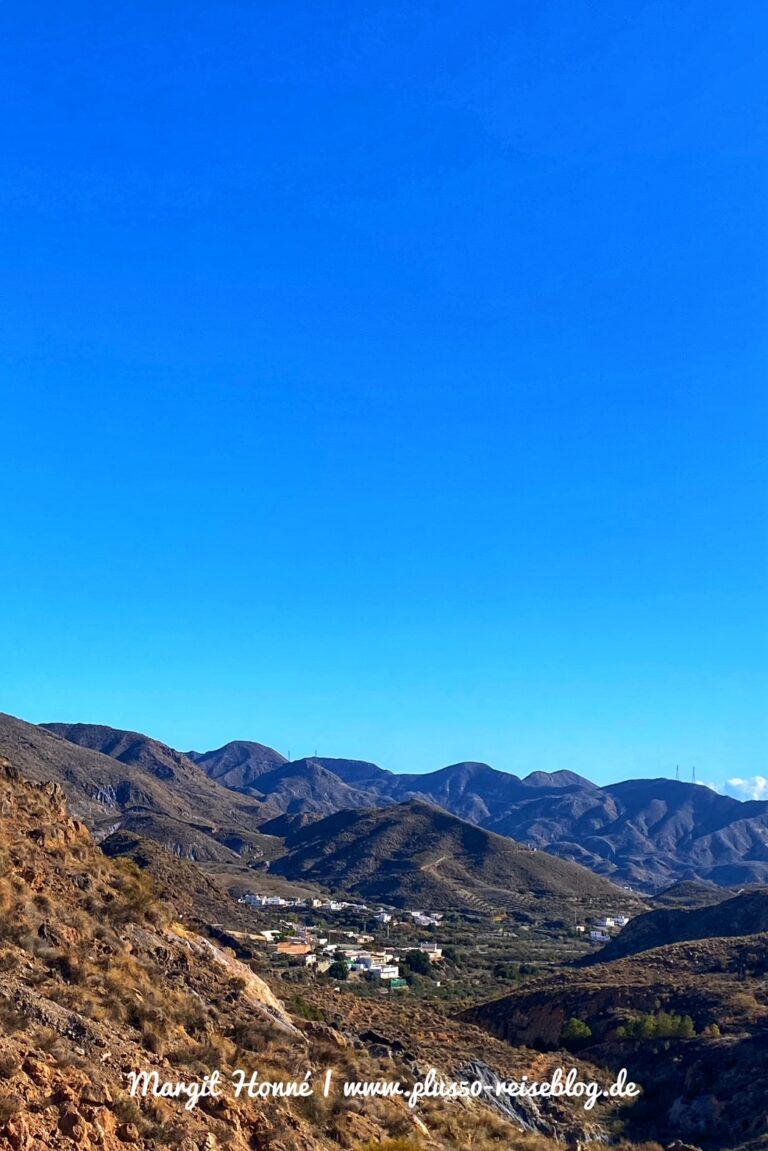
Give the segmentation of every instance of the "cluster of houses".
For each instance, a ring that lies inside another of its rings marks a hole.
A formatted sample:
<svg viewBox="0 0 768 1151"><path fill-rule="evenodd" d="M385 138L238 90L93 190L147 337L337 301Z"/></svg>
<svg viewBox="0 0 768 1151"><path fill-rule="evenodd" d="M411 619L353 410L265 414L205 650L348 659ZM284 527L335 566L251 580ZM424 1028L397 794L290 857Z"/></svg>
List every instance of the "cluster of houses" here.
<svg viewBox="0 0 768 1151"><path fill-rule="evenodd" d="M580 934L588 933L591 942L603 944L610 942L613 931L620 930L628 924L629 918L623 915L601 917L593 921L589 926L581 924L576 926L575 931Z"/></svg>
<svg viewBox="0 0 768 1151"><path fill-rule="evenodd" d="M292 908L316 910L326 912L337 912L348 911L370 916L382 925L390 925L398 922L393 911L382 908L374 912L368 905L344 900L315 898L287 898L277 895L268 895L252 892L239 899L239 903L258 908ZM414 910L402 912L402 916L411 919L415 925L425 927L439 926L443 918L443 913Z"/></svg>
<svg viewBox="0 0 768 1151"><path fill-rule="evenodd" d="M344 958L348 964L350 972L356 973L387 982L400 981L400 972L398 963L394 960L398 958L394 953L387 950L377 951L358 950L346 948L341 948L335 950L335 958Z"/></svg>
<svg viewBox="0 0 768 1151"><path fill-rule="evenodd" d="M329 942L326 937L316 935L311 928L298 929L291 937L267 944L268 949L273 950L276 955L283 955L295 958L303 958L305 966L310 967L321 973L328 971L334 961L341 960L347 963L349 973L389 983L391 987L405 986L405 980L401 978L399 961L408 950L421 950L427 954L431 962L439 962L442 958L442 949L433 943L426 943L393 949L372 950L366 945L373 942L372 936L357 936L353 944Z"/></svg>
<svg viewBox="0 0 768 1151"><path fill-rule="evenodd" d="M433 943L420 943L412 945L402 946L395 950L388 948L375 951L359 946L338 946L332 945L323 949L327 952L332 952L335 958L342 958L348 963L350 972L360 974L389 983L391 987L404 986L405 980L400 977L399 961L409 951L416 950L424 952L432 963L440 962L442 958L442 948Z"/></svg>
<svg viewBox="0 0 768 1151"><path fill-rule="evenodd" d="M408 950L422 950L433 964L443 959L441 946L430 942L373 949L374 935L348 930L332 930L324 934L319 926L312 924L299 924L283 921L281 926L246 934L251 941L262 941L266 951L276 957L281 956L298 961L320 973L327 972L334 961L341 960L346 962L350 975L378 980L393 988L404 987L406 982L401 976L399 963ZM293 901L274 902L278 897L245 897L243 903L255 899L263 900L257 906L270 907L296 906ZM392 913L382 910L373 916L379 923L388 924L393 920ZM337 901L323 901L324 908ZM247 933L234 932L236 936ZM344 904L349 908L357 905Z"/></svg>
<svg viewBox="0 0 768 1151"><path fill-rule="evenodd" d="M361 913L365 913L370 910L367 905L340 900L313 898L306 899L296 898L288 899L278 895L265 895L257 893L248 893L237 901L252 907L265 908L273 907L282 908L302 908L336 912L348 910Z"/></svg>
<svg viewBox="0 0 768 1151"><path fill-rule="evenodd" d="M319 936L315 927L294 927L294 936L274 942L277 931L264 931L259 933L277 953L298 958L305 957L306 966L316 966L318 970L327 970L331 962L315 954L323 947L323 953L343 952L350 963L350 970L365 972L384 980L399 979L395 956L387 952L354 951L354 947L340 947ZM314 897L304 899L254 893L244 895L238 902L257 908L309 909L325 912L338 912L349 911L370 917L384 927L398 923L394 910L379 907L376 911L365 904L342 900ZM599 917L588 924L578 924L575 928L576 933L588 936L591 942L598 944L609 943L612 933L623 928L630 920L625 914ZM410 919L415 926L434 927L441 923L444 914L438 912L415 910L400 912L400 919ZM350 937L356 945L360 946L373 941L373 937L349 931L340 934ZM442 956L441 949L430 943L417 945L433 960Z"/></svg>

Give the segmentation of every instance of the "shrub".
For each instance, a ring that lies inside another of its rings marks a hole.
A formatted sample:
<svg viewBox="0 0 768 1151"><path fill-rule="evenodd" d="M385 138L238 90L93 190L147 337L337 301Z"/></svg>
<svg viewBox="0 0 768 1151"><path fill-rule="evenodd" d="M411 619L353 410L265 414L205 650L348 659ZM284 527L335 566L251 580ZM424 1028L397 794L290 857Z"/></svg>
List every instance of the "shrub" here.
<svg viewBox="0 0 768 1151"><path fill-rule="evenodd" d="M157 896L152 878L148 873L142 872L132 860L120 859L118 863L118 871L117 878L120 891L117 897L105 904L104 910L115 925L135 921L148 921L156 924L163 919L163 910Z"/></svg>
<svg viewBox="0 0 768 1151"><path fill-rule="evenodd" d="M17 1073L21 1066L21 1060L17 1054L8 1054L0 1055L0 1078L7 1080L12 1079Z"/></svg>
<svg viewBox="0 0 768 1151"><path fill-rule="evenodd" d="M366 1143L361 1147L361 1151L422 1151L424 1145L419 1141L406 1137L398 1137L393 1139L386 1138L381 1141L374 1141Z"/></svg>
<svg viewBox="0 0 768 1151"><path fill-rule="evenodd" d="M324 1014L319 1008L309 1002L299 994L295 994L287 1001L287 1005L291 1013L298 1017L308 1021L324 1021Z"/></svg>
<svg viewBox="0 0 768 1151"><path fill-rule="evenodd" d="M586 1022L576 1017L571 1017L564 1025L560 1034L560 1045L571 1051L577 1050L585 1046L592 1037L592 1030Z"/></svg>

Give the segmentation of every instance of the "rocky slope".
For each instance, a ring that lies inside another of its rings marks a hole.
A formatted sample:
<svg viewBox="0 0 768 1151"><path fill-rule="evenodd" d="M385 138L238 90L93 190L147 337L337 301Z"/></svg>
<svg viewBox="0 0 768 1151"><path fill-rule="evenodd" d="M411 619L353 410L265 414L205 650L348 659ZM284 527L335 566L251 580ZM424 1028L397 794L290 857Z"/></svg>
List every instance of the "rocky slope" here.
<svg viewBox="0 0 768 1151"><path fill-rule="evenodd" d="M207 927L224 924L244 931L258 931L265 926L263 918L255 908L239 903L224 883L192 862L174 854L155 840L144 838L129 830L121 829L100 842L101 851L110 858L121 858L133 861L139 868L150 875L159 899L168 901L182 922Z"/></svg>
<svg viewBox="0 0 768 1151"><path fill-rule="evenodd" d="M598 1121L555 1101L509 1109L480 1101L427 1105L415 1112L400 1099L344 1102L340 1097L236 1099L230 1090L188 1112L177 1099L130 1098L127 1077L133 1071L156 1071L163 1082L194 1081L218 1067L226 1084L234 1068L258 1072L260 1079L319 1081L329 1066L339 1078L413 1081L431 1066L450 1079L482 1066L484 1076L508 1078L530 1071L529 1052L513 1052L472 1026L434 1018L423 1006L406 1012L400 1004L361 1004L340 1012L338 1000L319 989L312 992L314 1020L292 1017L274 991L231 953L178 918L172 890L176 882L202 892L194 867L166 855L167 886L159 893L136 864L101 853L84 824L70 817L58 783L27 783L4 758L0 764L0 1144L2 1151L155 1151L172 1146L184 1151L361 1151L382 1148L428 1151L458 1151L471 1144L479 1151L512 1144L524 1151L556 1151L555 1135L573 1143L601 1132ZM538 1074L551 1074L553 1060L536 1056ZM117 852L136 849L122 837L111 842Z"/></svg>
<svg viewBox="0 0 768 1151"><path fill-rule="evenodd" d="M203 770L180 753L142 735L91 725L50 725L53 731L0 713L0 753L14 763L30 780L59 782L67 797L73 813L87 822L100 838L119 828L130 829L162 843L184 858L228 861L240 855L261 857L265 843L255 828L269 815L255 800L235 793L209 779Z"/></svg>
<svg viewBox="0 0 768 1151"><path fill-rule="evenodd" d="M75 813L95 824L106 824L128 810L144 810L212 829L229 824L248 827L265 815L259 805L211 782L203 771L181 754L155 741L134 733L120 733L93 725L54 725L67 735L0 713L0 753L12 759L29 778L59 782L66 792ZM93 737L96 732L105 734L107 743L115 754L95 750L91 745L101 741ZM121 744L115 747L114 736L121 737Z"/></svg>
<svg viewBox="0 0 768 1151"><path fill-rule="evenodd" d="M231 1140L233 1148L253 1147L252 1136L271 1127L270 1119L242 1109L219 1109L211 1114L178 1115L178 1108L156 1100L140 1106L127 1095L126 1073L137 1068L159 1069L164 1078L178 1078L181 1069L190 1070L209 1048L234 1042L225 1038L245 1012L259 1027L303 1051L304 1039L268 986L226 953L175 923L137 868L109 861L96 847L84 825L69 817L59 784L26 784L5 759L0 764L0 969L0 1146L20 1149L73 1147L118 1149L128 1144L150 1147L187 1138L190 1148ZM309 1134L299 1145L315 1146Z"/></svg>
<svg viewBox="0 0 768 1151"><path fill-rule="evenodd" d="M254 787L261 775L274 769L287 762L287 759L274 749L251 741L232 741L220 748L204 752L191 751L187 753L188 757L202 768L209 777L233 789L246 791Z"/></svg>
<svg viewBox="0 0 768 1151"><path fill-rule="evenodd" d="M710 906L729 898L732 893L729 888L724 888L705 880L682 880L656 893L649 901L654 908L675 908L692 909L697 907Z"/></svg>
<svg viewBox="0 0 768 1151"><path fill-rule="evenodd" d="M265 808L278 811L282 814L326 814L338 811L370 806L377 803L376 794L348 784L317 761L309 759L282 764L260 776L250 793L260 799Z"/></svg>

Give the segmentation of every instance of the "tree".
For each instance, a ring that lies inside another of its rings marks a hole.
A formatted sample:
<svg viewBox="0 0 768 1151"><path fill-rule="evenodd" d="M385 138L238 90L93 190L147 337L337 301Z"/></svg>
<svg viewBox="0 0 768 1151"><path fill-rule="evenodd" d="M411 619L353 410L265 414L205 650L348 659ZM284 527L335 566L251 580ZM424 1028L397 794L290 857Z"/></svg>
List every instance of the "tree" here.
<svg viewBox="0 0 768 1151"><path fill-rule="evenodd" d="M569 1050L574 1051L586 1045L592 1037L592 1031L588 1024L582 1020L576 1017L571 1017L563 1026L560 1036L560 1045Z"/></svg>
<svg viewBox="0 0 768 1151"><path fill-rule="evenodd" d="M419 949L412 949L406 953L404 961L406 965L413 973L426 976L431 975L431 964L428 955L423 951Z"/></svg>
<svg viewBox="0 0 768 1151"><path fill-rule="evenodd" d="M328 973L329 978L342 981L348 979L349 969L348 964L343 960L337 959L329 966Z"/></svg>

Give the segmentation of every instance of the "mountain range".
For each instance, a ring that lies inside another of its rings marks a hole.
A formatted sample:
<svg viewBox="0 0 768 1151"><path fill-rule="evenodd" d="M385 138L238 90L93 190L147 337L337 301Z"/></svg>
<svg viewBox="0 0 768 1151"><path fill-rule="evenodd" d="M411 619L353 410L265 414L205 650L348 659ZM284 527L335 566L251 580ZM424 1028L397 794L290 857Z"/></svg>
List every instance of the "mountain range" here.
<svg viewBox="0 0 768 1151"><path fill-rule="evenodd" d="M537 772L521 777L478 762L462 762L425 774L393 773L366 761L317 757L289 763L283 760L278 768L258 773L249 768L248 794L289 813L321 813L417 800L433 804L485 829L547 851L642 891L655 891L681 880L699 878L724 886L768 882L768 801L740 801L703 786L663 778L630 780L602 787L571 771ZM231 744L196 759L214 774L230 754ZM238 744L239 749L254 747L254 758L264 756L264 746Z"/></svg>
<svg viewBox="0 0 768 1151"><path fill-rule="evenodd" d="M414 801L371 809L349 808L350 800L376 802L375 795L356 790L315 760L276 764L251 744L248 750L260 763L243 763L242 751L229 749L210 766L213 775L222 761L267 788L261 797L225 787L207 775L198 761L146 736L95 725L30 725L9 716L0 718L0 751L36 782L59 782L72 803L72 810L91 826L108 851L136 850L136 841L157 841L181 859L208 865L271 865L273 873L295 881L404 906L420 906L489 911L514 907L521 911L543 896L548 900L548 915L566 922L593 909L606 911L628 905L628 893L580 866L516 844L431 805Z"/></svg>
<svg viewBox="0 0 768 1151"><path fill-rule="evenodd" d="M54 723L38 726L0 715L0 752L29 769L32 778L55 777L67 790L73 810L103 836L119 828L156 839L188 859L228 861L270 858L276 853L273 837L288 841L293 833L336 813L399 806L415 801L439 808L479 828L584 867L619 884L650 894L682 881L701 880L724 887L768 882L768 802L736 800L705 787L662 778L629 780L601 788L573 771L537 772L521 777L478 762L461 762L427 774L392 773L368 761L321 757L290 761L269 746L249 741L233 741L215 750L180 752L148 736L97 725Z"/></svg>

